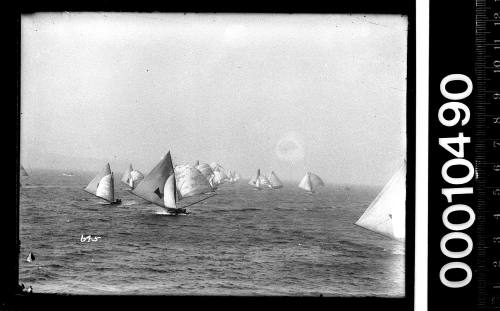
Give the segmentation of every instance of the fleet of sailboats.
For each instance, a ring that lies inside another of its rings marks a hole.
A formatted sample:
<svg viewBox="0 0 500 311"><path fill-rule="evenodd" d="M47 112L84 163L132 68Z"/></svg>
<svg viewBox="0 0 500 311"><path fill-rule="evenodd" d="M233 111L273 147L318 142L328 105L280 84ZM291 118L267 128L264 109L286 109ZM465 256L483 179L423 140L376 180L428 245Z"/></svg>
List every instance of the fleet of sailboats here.
<svg viewBox="0 0 500 311"><path fill-rule="evenodd" d="M215 191L219 185L225 182L234 182L240 179L240 175L233 170L226 170L219 164L215 162L210 164L197 162L193 165L173 165L170 150L151 171L145 176L139 171L133 169L131 163L120 180L131 188L131 193L147 201L163 208L167 215L189 214L186 208L216 194ZM405 210L406 188L406 159L398 170L365 211L355 224L364 228L399 241L405 241ZM94 177L83 190L111 204L120 204L121 200L115 198L114 179L109 163L107 163L99 174ZM256 189L261 190L266 188L273 189L283 188L283 183L273 170L268 176L263 175L258 168L256 174L248 183ZM298 187L310 193L314 193L317 188L325 185L322 179L316 174L307 172L298 185ZM208 197L183 207L178 204L185 198L209 194ZM20 176L25 177L29 176L24 167L20 164Z"/></svg>
<svg viewBox="0 0 500 311"><path fill-rule="evenodd" d="M90 182L84 190L89 193L94 195L99 198L103 199L110 204L120 204L122 200L118 199L115 200L114 187L114 183L113 172L111 171L109 163L107 163L100 173L95 176Z"/></svg>
<svg viewBox="0 0 500 311"><path fill-rule="evenodd" d="M369 206L360 218L356 222L355 224L362 227L399 241L405 241L405 212L406 206L405 202L406 198L406 161L404 161L399 170L393 176Z"/></svg>

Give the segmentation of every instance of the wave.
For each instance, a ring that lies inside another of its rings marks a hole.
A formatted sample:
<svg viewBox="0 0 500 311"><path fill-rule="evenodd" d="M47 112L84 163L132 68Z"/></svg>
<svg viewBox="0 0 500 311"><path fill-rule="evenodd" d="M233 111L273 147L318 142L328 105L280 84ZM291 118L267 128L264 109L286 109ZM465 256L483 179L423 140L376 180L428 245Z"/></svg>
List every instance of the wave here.
<svg viewBox="0 0 500 311"><path fill-rule="evenodd" d="M140 203L134 200L128 200L126 201L123 202L123 200L121 205L123 206L127 206L136 205Z"/></svg>

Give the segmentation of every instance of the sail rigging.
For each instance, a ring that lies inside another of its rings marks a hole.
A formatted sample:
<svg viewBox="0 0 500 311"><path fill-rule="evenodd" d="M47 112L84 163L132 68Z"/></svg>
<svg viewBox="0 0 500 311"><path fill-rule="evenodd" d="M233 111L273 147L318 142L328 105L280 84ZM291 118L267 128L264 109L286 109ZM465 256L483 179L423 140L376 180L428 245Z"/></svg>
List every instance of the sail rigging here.
<svg viewBox="0 0 500 311"><path fill-rule="evenodd" d="M365 211L361 217L354 224L397 240L405 241L405 216L406 184L406 160L399 169L393 176Z"/></svg>

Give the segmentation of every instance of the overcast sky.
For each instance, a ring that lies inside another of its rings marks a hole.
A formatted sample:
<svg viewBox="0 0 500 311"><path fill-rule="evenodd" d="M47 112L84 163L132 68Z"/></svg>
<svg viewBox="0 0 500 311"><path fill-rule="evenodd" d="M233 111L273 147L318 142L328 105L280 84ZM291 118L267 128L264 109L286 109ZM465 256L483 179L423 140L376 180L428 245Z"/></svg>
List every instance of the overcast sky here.
<svg viewBox="0 0 500 311"><path fill-rule="evenodd" d="M330 183L384 184L397 169L406 154L405 140L407 17L395 15L279 15L54 13L22 16L21 68L21 163L28 168L49 168L99 170L109 160L114 171L121 172L128 161L146 174L169 149L176 164L215 161L248 177L259 167L264 173L274 170L281 179L299 180L306 171L314 172Z"/></svg>

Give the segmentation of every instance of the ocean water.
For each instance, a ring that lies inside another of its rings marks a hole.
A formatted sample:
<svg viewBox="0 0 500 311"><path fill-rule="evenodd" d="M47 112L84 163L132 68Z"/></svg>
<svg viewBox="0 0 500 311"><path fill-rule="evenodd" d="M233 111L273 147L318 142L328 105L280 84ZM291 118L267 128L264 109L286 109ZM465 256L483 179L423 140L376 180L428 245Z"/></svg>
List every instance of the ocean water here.
<svg viewBox="0 0 500 311"><path fill-rule="evenodd" d="M365 296L404 297L405 271L405 245L353 225L382 188L326 185L313 195L305 193L294 184L286 184L283 189L257 191L248 185L246 180L220 186L216 196L188 208L190 215L174 217L161 215L161 209L129 193L115 180L116 197L122 198L122 205L102 206L102 201L81 190L93 177L93 173L78 173L73 176L64 176L58 171L32 171L20 189L20 232L21 250L19 273L20 282L40 293L158 295L269 295L306 296L322 294L326 296ZM81 235L101 238L94 242L81 241ZM30 251L36 256L33 262L25 261Z"/></svg>

